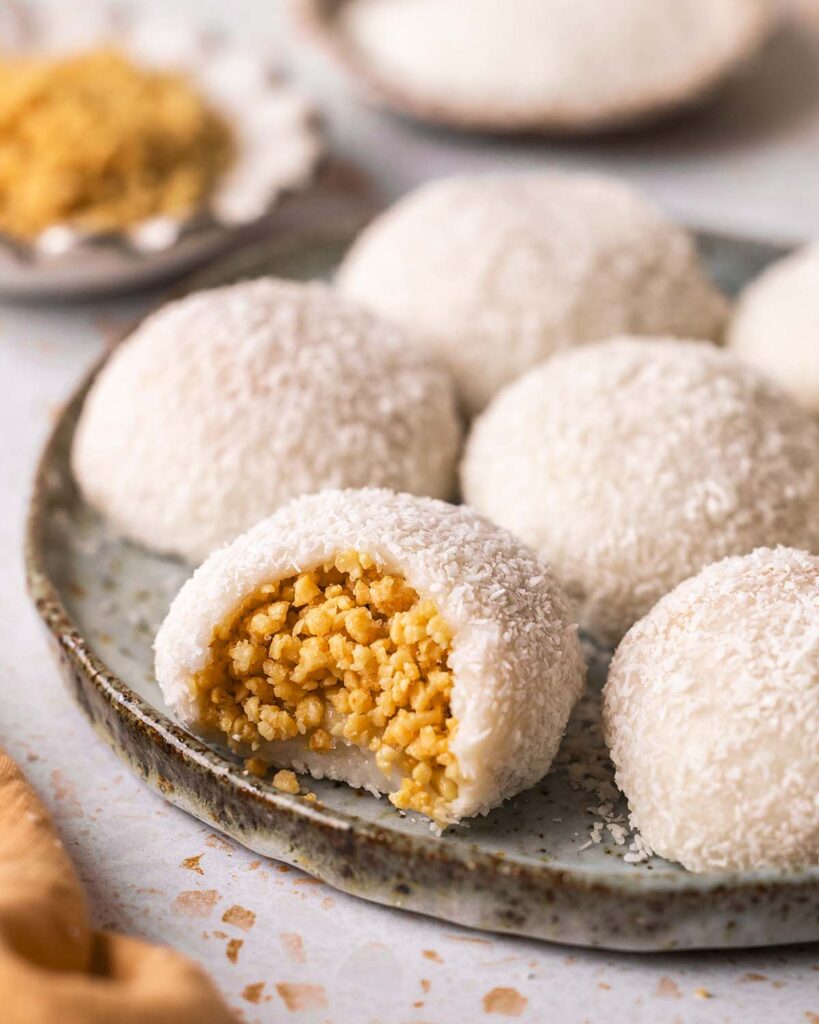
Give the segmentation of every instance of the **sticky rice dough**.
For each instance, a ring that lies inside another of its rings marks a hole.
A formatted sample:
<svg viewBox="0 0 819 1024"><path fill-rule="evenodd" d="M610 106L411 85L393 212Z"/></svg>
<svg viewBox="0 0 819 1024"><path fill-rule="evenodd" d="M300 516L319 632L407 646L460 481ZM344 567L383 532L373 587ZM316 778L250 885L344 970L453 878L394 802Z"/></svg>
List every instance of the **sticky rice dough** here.
<svg viewBox="0 0 819 1024"><path fill-rule="evenodd" d="M186 726L248 758L251 771L266 763L388 794L397 807L429 816L439 827L485 811L535 782L548 770L583 684L585 670L567 600L532 551L467 508L382 490L327 491L294 501L207 559L178 594L156 638L156 673L166 701Z"/></svg>
<svg viewBox="0 0 819 1024"><path fill-rule="evenodd" d="M750 284L740 298L729 330L728 341L735 355L757 369L790 393L796 401L819 417L819 244L813 244L772 265L757 279Z"/></svg>
<svg viewBox="0 0 819 1024"><path fill-rule="evenodd" d="M709 563L726 556L780 543L819 552L819 424L764 378L712 345L696 341L622 338L580 347L551 359L502 391L473 426L462 465L462 488L466 500L480 512L515 533L542 553L576 605L581 624L600 640L611 645L664 594Z"/></svg>
<svg viewBox="0 0 819 1024"><path fill-rule="evenodd" d="M336 46L369 87L369 94L408 114L459 127L511 130L593 131L655 117L703 97L759 46L771 22L771 2L762 0L467 0L344 0L331 26Z"/></svg>
<svg viewBox="0 0 819 1024"><path fill-rule="evenodd" d="M377 485L444 498L451 497L461 436L452 383L446 371L405 343L404 335L320 285L264 279L192 295L163 308L134 332L111 356L89 391L76 432L72 454L73 472L87 501L106 516L120 533L154 549L196 562L295 496L327 487Z"/></svg>
<svg viewBox="0 0 819 1024"><path fill-rule="evenodd" d="M819 557L782 547L720 561L678 586L629 631L615 655L604 693L603 723L618 783L628 799L633 823L654 851L695 871L734 869L791 868L819 863Z"/></svg>
<svg viewBox="0 0 819 1024"><path fill-rule="evenodd" d="M466 412L480 412L497 390L558 350L621 333L719 338L726 314L726 302L704 276L692 239L637 192L615 180L595 176L546 173L445 178L419 187L377 218L359 236L340 267L336 283L344 294L405 328L422 349L442 359L454 374Z"/></svg>

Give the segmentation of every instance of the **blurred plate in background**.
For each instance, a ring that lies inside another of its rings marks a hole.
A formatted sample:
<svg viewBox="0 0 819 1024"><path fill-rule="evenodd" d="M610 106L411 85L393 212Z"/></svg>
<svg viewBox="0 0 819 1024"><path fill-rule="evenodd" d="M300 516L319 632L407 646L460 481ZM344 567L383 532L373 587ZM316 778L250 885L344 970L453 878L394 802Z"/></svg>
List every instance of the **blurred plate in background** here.
<svg viewBox="0 0 819 1024"><path fill-rule="evenodd" d="M0 235L0 296L67 298L113 294L145 287L180 274L225 251L276 231L278 209L288 197L313 187L325 147L317 113L303 95L274 72L266 55L224 34L214 34L198 24L143 13L138 5L117 5L95 0L77 6L51 0L36 7L10 2L4 7L0 30L3 51L11 55L61 57L109 46L121 51L139 67L174 72L186 77L233 131L236 155L203 206L186 218L158 217L118 230L93 233L80 231L68 224L54 225L29 242Z"/></svg>

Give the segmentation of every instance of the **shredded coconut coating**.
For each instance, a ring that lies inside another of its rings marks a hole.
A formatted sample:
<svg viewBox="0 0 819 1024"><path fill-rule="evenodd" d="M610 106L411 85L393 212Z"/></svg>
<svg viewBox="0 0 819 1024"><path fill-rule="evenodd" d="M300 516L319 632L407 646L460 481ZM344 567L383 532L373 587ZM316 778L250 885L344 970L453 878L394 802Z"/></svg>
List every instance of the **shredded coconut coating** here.
<svg viewBox="0 0 819 1024"><path fill-rule="evenodd" d="M102 512L122 534L148 546L196 562L295 496L328 487L376 485L444 498L452 496L461 432L452 384L446 371L408 345L400 331L385 325L322 286L264 279L196 294L165 307L149 319L112 355L89 392L77 430L72 457L75 475L88 502Z"/></svg>
<svg viewBox="0 0 819 1024"><path fill-rule="evenodd" d="M590 175L534 174L447 178L419 187L375 220L359 237L339 269L338 285L344 293L409 330L422 347L440 357L451 368L468 412L479 412L498 389L561 348L622 333L641 335L664 334L717 339L726 316L726 303L704 276L691 238L635 191L613 180Z"/></svg>
<svg viewBox="0 0 819 1024"><path fill-rule="evenodd" d="M800 551L781 548L723 560L680 585L629 631L615 655L604 692L603 721L619 786L628 798L633 823L656 852L695 871L815 865L819 860L819 558Z"/></svg>
<svg viewBox="0 0 819 1024"><path fill-rule="evenodd" d="M779 543L819 552L819 424L757 373L708 343L682 340L621 338L590 345L556 356L505 389L474 424L461 468L465 501L539 550L577 606L580 623L604 643L614 643L672 587L719 558Z"/></svg>
<svg viewBox="0 0 819 1024"><path fill-rule="evenodd" d="M540 779L552 763L571 711L583 688L585 668L567 600L536 553L467 508L377 489L327 491L298 499L209 557L179 592L156 638L156 674L166 700L184 724L199 730L190 680L206 665L213 632L259 586L321 565L340 551L353 550L369 554L379 565L402 575L418 594L433 601L452 634L448 665L453 675L451 707L459 726L450 746L460 769L459 793L450 808L451 821L486 811ZM311 752L305 743L295 740L262 747L265 757L276 764L385 791L388 782L374 764L373 756L357 747L342 745L335 755Z"/></svg>
<svg viewBox="0 0 819 1024"><path fill-rule="evenodd" d="M755 367L790 393L796 401L819 416L819 245L813 244L772 265L760 277L750 284L741 297L730 326L728 341L736 356Z"/></svg>
<svg viewBox="0 0 819 1024"><path fill-rule="evenodd" d="M468 0L350 0L341 5L336 27L339 40L378 94L385 94L395 105L435 120L476 127L592 130L645 119L690 103L711 91L723 77L753 52L765 36L772 17L769 0L605 0Z"/></svg>

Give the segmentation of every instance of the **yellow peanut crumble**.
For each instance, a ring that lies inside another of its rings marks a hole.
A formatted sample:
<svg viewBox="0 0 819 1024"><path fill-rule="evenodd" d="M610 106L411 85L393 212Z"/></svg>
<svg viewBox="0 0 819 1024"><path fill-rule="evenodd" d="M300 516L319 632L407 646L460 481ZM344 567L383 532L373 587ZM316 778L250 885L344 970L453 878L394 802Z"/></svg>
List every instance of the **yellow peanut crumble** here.
<svg viewBox="0 0 819 1024"><path fill-rule="evenodd" d="M66 58L25 58L0 60L0 230L19 238L32 238L53 224L67 224L93 231L115 229L158 215L183 215L199 207L233 159L234 145L231 130L183 76L139 68L116 50L102 49Z"/></svg>
<svg viewBox="0 0 819 1024"><path fill-rule="evenodd" d="M389 797L396 807L418 811L438 821L447 820L446 807L458 794L458 768L449 744L458 725L449 708L453 681L448 661L452 635L431 600L421 598L402 577L384 571L366 554L347 550L319 568L260 588L213 632L208 666L193 679L201 723L224 734L232 750L258 752L263 742L303 738L311 751L321 754L344 742L372 751L379 769L401 787ZM257 775L264 761L254 755L246 764Z"/></svg>
<svg viewBox="0 0 819 1024"><path fill-rule="evenodd" d="M300 787L296 776L294 772L289 770L279 770L273 777L272 782L273 786L284 792L295 794L299 792Z"/></svg>

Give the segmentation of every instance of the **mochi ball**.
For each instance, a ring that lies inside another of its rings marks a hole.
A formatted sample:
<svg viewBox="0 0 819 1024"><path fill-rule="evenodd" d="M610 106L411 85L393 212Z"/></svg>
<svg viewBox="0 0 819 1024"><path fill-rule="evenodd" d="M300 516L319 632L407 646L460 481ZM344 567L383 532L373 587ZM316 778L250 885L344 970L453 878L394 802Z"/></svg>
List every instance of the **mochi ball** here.
<svg viewBox="0 0 819 1024"><path fill-rule="evenodd" d="M465 501L539 550L576 604L581 624L602 643L613 644L672 587L716 559L779 543L819 552L819 423L761 376L715 346L696 341L622 338L577 348L547 361L502 391L473 426L460 472Z"/></svg>
<svg viewBox="0 0 819 1024"><path fill-rule="evenodd" d="M467 413L480 412L497 390L558 350L621 333L719 338L726 313L726 303L703 274L692 239L639 194L615 180L595 176L548 173L445 178L419 187L377 218L359 236L340 267L336 282L343 293L405 328L422 349L441 358L452 371Z"/></svg>
<svg viewBox="0 0 819 1024"><path fill-rule="evenodd" d="M819 416L819 245L811 245L775 263L747 287L741 297L730 325L728 342L737 357L752 365L791 394L797 402Z"/></svg>
<svg viewBox="0 0 819 1024"><path fill-rule="evenodd" d="M248 769L263 775L267 763L387 794L399 809L426 814L439 828L486 811L540 779L552 763L571 711L583 688L585 669L568 601L534 551L467 508L383 490L327 491L295 500L208 558L182 588L156 638L156 673L166 701L185 725L247 758Z"/></svg>
<svg viewBox="0 0 819 1024"><path fill-rule="evenodd" d="M819 864L819 558L802 551L783 548L759 550L713 564L666 595L626 636L615 654L604 691L603 722L618 784L628 799L632 821L655 852L694 871L788 868Z"/></svg>
<svg viewBox="0 0 819 1024"><path fill-rule="evenodd" d="M318 20L338 53L364 84L370 97L398 110L431 121L463 128L511 131L589 132L649 120L702 99L759 47L771 24L771 3L767 0L564 0L349 0L331 6L337 12ZM321 0L310 0L315 14Z"/></svg>
<svg viewBox="0 0 819 1024"><path fill-rule="evenodd" d="M452 495L462 432L448 371L407 343L402 333L319 285L263 279L195 294L168 305L145 321L110 357L88 391L71 451L74 473L86 501L107 517L118 532L152 549L196 562L295 496L329 487L375 485L444 498Z"/></svg>

